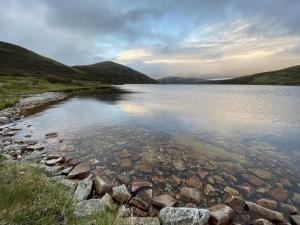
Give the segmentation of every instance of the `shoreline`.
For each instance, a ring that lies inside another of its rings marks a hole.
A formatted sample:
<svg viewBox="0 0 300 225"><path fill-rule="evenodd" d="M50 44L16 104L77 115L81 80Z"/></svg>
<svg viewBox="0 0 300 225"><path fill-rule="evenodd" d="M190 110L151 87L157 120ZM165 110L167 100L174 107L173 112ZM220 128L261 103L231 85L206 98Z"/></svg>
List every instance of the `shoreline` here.
<svg viewBox="0 0 300 225"><path fill-rule="evenodd" d="M74 189L74 197L78 202L76 207L79 217L86 216L85 208L93 205L94 199L98 199L99 204L103 204L108 207L114 207L118 206L119 216L122 212L127 215L129 219L121 219L128 222L142 219L132 219L138 216L142 218L148 217L147 221L152 221L151 224L160 224L159 220L164 224L173 224L169 222L176 217L179 220L188 219L197 220L198 224L231 224L237 216L243 216L244 224L250 223L253 224L269 224L265 221L261 222L261 220L254 223L257 219L267 219L276 224L288 224L288 216L247 201L235 196L223 204L219 204L207 209L199 209L195 208L199 204L201 196L195 188L185 189L182 194L187 200L186 207L174 207L177 200L166 194L154 197L152 195L153 184L146 182L133 182L130 184L114 186L108 181L95 175L91 177L91 172L88 166L78 160L65 158L58 154L44 151L44 147L40 143L27 141L21 143L13 141L13 136L18 133L18 128L9 127L7 123L17 122L25 111L55 101L61 100L67 97L67 94L48 92L43 94L34 95L28 98L23 99L13 107L0 111L0 116L7 115L5 120L0 120L0 129L1 151L8 159L8 163L20 161L22 163L35 165L42 169L47 176L59 183L61 183ZM47 133L44 138L55 138L57 133ZM177 217L182 213L187 213L185 218ZM292 214L298 213L298 209L292 209ZM173 223L187 225L192 223ZM289 205L289 209L294 206ZM148 202L150 197L150 205Z"/></svg>

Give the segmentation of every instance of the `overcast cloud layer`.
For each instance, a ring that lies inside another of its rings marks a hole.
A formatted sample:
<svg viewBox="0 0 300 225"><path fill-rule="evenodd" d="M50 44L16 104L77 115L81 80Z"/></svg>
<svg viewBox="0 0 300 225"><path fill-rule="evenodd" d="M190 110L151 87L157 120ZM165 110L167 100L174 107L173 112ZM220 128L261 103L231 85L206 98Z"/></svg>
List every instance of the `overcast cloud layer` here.
<svg viewBox="0 0 300 225"><path fill-rule="evenodd" d="M300 64L300 0L162 0L90 0L86 1L78 0L1 0L0 15L0 40L17 44L69 65L88 64L106 60L110 60L130 66L153 77L160 77L172 75L206 77L229 77L282 68L293 65Z"/></svg>

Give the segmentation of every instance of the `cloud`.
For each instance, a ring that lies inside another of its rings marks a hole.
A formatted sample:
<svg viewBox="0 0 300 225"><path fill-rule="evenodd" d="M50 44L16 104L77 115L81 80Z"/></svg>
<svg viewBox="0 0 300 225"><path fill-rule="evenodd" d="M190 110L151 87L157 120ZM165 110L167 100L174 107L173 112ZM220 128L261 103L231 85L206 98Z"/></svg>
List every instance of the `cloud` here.
<svg viewBox="0 0 300 225"><path fill-rule="evenodd" d="M53 58L69 65L93 63L104 60L114 60L132 67L155 77L170 75L203 76L232 76L263 71L288 66L299 63L300 33L300 0L221 0L189 0L185 1L175 0L158 1L142 0L91 0L87 1L75 0L25 0L2 0L0 11L0 40L15 43L33 50L48 57Z"/></svg>

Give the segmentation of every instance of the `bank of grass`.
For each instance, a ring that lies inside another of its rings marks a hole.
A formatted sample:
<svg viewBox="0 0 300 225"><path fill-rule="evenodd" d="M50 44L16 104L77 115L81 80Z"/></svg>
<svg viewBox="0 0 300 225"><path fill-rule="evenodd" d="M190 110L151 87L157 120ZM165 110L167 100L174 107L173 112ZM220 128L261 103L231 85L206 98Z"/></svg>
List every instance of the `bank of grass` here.
<svg viewBox="0 0 300 225"><path fill-rule="evenodd" d="M107 88L110 86L96 81L72 80L68 78L63 78L48 76L44 78L27 76L17 75L13 75L9 76L0 74L0 110L13 105L24 95L41 93L50 91L59 92L70 92L82 90Z"/></svg>
<svg viewBox="0 0 300 225"><path fill-rule="evenodd" d="M83 225L87 224L102 225L112 225L116 224L117 217L115 212L111 211L107 211L103 213L95 215L89 218L79 220L74 217L73 214L74 203L72 199L72 194L63 186L53 182L49 178L44 175L40 169L30 166L23 166L17 163L7 164L0 162L0 224L15 225L51 225L55 224L62 225ZM0 161L3 161L3 157L0 156Z"/></svg>

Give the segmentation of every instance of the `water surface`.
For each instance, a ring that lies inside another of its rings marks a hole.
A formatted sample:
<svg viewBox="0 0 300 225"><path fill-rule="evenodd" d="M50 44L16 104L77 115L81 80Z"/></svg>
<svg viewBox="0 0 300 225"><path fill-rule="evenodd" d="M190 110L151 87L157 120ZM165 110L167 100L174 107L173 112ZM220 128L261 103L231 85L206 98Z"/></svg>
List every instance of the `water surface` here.
<svg viewBox="0 0 300 225"><path fill-rule="evenodd" d="M232 190L227 187L235 188L242 196L244 186L259 190L245 198L256 199L263 197L276 198L279 192L282 197L278 201L293 203L293 194L300 191L300 91L300 87L219 85L125 85L117 87L131 93L88 93L75 95L65 100L30 113L22 122L24 128L17 138L31 134L33 138L45 142L50 150L62 152L70 157L76 157L89 162L98 174L104 174L114 179L119 176L115 182L121 182L123 176L128 176L131 180L146 179L156 184L154 194L169 193L175 197L182 186L191 186L202 190L206 197L204 204L211 205L224 199ZM59 137L53 140L45 140L44 133L58 131ZM208 184L212 186L215 191L207 191L212 189Z"/></svg>

